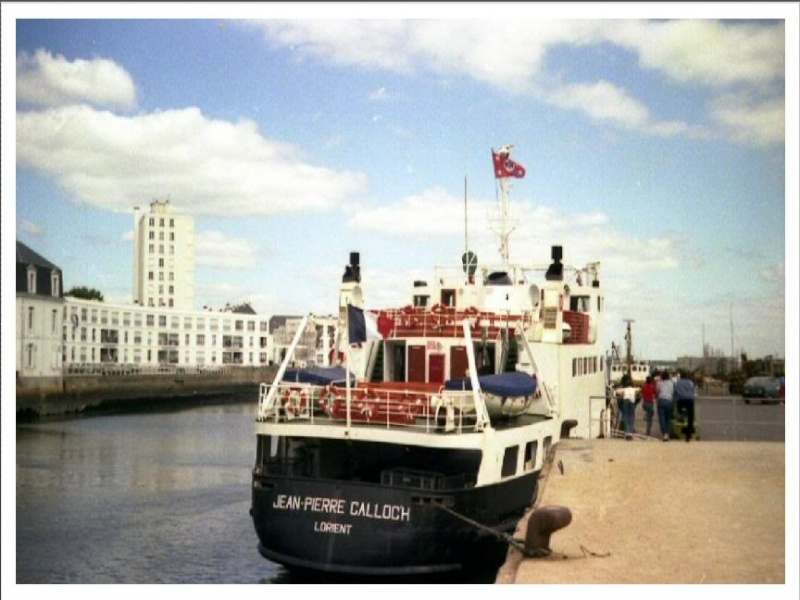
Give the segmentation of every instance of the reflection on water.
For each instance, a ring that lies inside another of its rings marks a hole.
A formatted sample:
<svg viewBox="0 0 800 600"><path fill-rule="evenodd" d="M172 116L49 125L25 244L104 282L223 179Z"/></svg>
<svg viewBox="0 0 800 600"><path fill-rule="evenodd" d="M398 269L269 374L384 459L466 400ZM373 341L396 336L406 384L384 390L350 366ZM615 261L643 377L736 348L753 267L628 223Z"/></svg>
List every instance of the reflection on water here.
<svg viewBox="0 0 800 600"><path fill-rule="evenodd" d="M280 568L260 557L250 515L250 468L253 463L255 403L194 408L170 413L105 416L30 424L17 426L16 466L17 583L256 583L274 577Z"/></svg>

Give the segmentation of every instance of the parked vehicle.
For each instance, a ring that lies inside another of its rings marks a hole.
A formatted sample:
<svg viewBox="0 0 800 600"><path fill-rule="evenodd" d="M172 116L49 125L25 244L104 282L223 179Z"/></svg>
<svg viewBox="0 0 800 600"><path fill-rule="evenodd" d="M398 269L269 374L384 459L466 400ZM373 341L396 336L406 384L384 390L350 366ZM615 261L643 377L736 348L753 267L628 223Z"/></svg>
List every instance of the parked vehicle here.
<svg viewBox="0 0 800 600"><path fill-rule="evenodd" d="M779 403L782 399L782 386L781 382L778 378L770 376L756 376L750 378L745 382L742 394L745 403L749 404L752 399L760 399L762 403L769 402Z"/></svg>

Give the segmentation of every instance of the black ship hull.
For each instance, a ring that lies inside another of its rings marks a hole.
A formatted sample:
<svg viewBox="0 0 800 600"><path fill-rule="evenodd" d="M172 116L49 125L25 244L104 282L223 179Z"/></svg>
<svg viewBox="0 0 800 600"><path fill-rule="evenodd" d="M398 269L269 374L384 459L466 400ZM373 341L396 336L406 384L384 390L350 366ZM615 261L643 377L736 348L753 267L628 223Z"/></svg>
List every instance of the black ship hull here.
<svg viewBox="0 0 800 600"><path fill-rule="evenodd" d="M526 510L534 503L538 482L538 470L492 485L455 489L429 489L423 480L406 481L411 485L386 485L356 481L330 480L254 473L251 513L259 540L259 551L265 557L292 570L371 577L423 575L472 570L497 570L505 560L508 549L508 539Z"/></svg>

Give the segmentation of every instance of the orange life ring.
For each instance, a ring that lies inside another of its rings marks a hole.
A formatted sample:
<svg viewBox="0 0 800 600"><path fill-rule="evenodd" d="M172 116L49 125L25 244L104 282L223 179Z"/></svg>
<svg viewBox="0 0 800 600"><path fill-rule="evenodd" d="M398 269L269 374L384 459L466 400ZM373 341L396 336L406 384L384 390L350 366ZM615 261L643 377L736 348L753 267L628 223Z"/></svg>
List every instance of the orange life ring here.
<svg viewBox="0 0 800 600"><path fill-rule="evenodd" d="M282 398L282 406L288 417L292 418L297 416L308 407L308 400L306 392L301 388L288 388Z"/></svg>

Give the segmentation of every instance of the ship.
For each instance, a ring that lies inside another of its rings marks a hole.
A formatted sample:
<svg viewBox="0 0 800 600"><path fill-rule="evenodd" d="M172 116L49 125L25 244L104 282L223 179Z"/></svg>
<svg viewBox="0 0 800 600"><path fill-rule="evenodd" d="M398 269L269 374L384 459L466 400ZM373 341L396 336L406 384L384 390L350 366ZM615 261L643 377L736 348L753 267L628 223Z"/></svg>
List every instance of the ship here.
<svg viewBox="0 0 800 600"><path fill-rule="evenodd" d="M519 266L508 261L508 228L502 228L500 259L495 265L481 263L467 248L453 267L436 267L431 281L412 281L406 305L386 308L366 308L370 282L362 279L361 252L351 252L341 279L338 306L338 339L330 364L293 369L292 356L306 327L314 327L314 315L305 316L273 381L260 384L255 430L256 450L250 510L261 556L294 572L364 577L402 577L498 570L505 561L520 519L535 506L545 465L551 464L560 439L600 437L606 400L602 333L603 297L597 261L576 269L563 262L563 246L550 246L550 258L537 265ZM508 215L509 179L525 173L505 149L492 150L502 215Z"/></svg>

